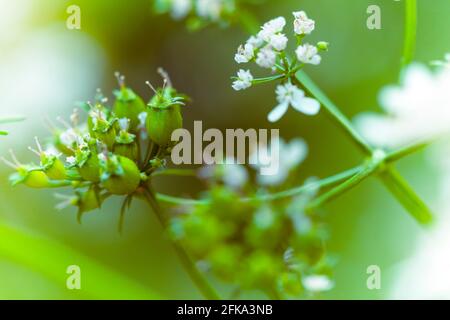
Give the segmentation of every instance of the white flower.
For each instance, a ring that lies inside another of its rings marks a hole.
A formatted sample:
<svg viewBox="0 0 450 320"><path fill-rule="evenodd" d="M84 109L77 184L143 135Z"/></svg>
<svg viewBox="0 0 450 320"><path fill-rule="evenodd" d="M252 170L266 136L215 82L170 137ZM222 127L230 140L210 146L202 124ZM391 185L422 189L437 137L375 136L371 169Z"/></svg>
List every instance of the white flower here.
<svg viewBox="0 0 450 320"><path fill-rule="evenodd" d="M247 43L243 45L240 45L235 56L235 61L238 63L246 63L250 61L250 60L254 58L254 51L255 49L253 45L249 43Z"/></svg>
<svg viewBox="0 0 450 320"><path fill-rule="evenodd" d="M275 65L277 53L269 46L266 46L259 51L257 55L256 62L260 67L267 68L271 68Z"/></svg>
<svg viewBox="0 0 450 320"><path fill-rule="evenodd" d="M280 51L285 50L287 45L288 39L284 34L275 34L270 37L269 43L275 50Z"/></svg>
<svg viewBox="0 0 450 320"><path fill-rule="evenodd" d="M300 46L296 49L296 51L297 59L301 62L307 64L311 64L316 65L320 64L321 60L321 56L318 54L318 50L317 47L309 44L305 44Z"/></svg>
<svg viewBox="0 0 450 320"><path fill-rule="evenodd" d="M311 275L309 276L303 277L302 282L305 289L311 292L320 292L327 291L331 290L334 286L334 282L324 275Z"/></svg>
<svg viewBox="0 0 450 320"><path fill-rule="evenodd" d="M237 74L238 79L234 81L232 85L233 89L237 91L242 90L249 88L252 84L253 77L250 71L246 70L240 69Z"/></svg>
<svg viewBox="0 0 450 320"><path fill-rule="evenodd" d="M318 113L320 109L320 104L317 100L312 98L306 97L304 91L295 86L290 83L285 83L287 84L277 86L276 91L278 104L269 114L267 119L271 122L275 122L279 120L286 112L290 104L291 106L298 111L308 115L314 115Z"/></svg>
<svg viewBox="0 0 450 320"><path fill-rule="evenodd" d="M357 127L364 137L372 144L381 147L398 147L437 136L443 134L450 133L450 68L442 68L438 73L432 73L426 66L419 64L413 64L405 70L400 86L388 86L381 91L379 97L380 104L388 115L381 115L370 113L359 115L355 121Z"/></svg>
<svg viewBox="0 0 450 320"><path fill-rule="evenodd" d="M286 23L286 21L284 17L278 17L267 22L261 27L261 31L258 33L258 37L263 40L267 42L269 42L271 37L275 34L282 32L284 27Z"/></svg>
<svg viewBox="0 0 450 320"><path fill-rule="evenodd" d="M295 18L294 23L294 32L299 35L309 35L315 28L315 21L311 19L308 18L306 13L303 11L299 11L297 12L293 12L294 18Z"/></svg>
<svg viewBox="0 0 450 320"><path fill-rule="evenodd" d="M197 3L196 9L199 16L204 18L208 18L212 20L219 20L222 9L222 0L198 0Z"/></svg>
<svg viewBox="0 0 450 320"><path fill-rule="evenodd" d="M255 36L251 36L247 41L246 43L254 47L255 48L259 48L264 44L264 40L259 37Z"/></svg>
<svg viewBox="0 0 450 320"><path fill-rule="evenodd" d="M267 175L257 174L257 182L262 185L278 185L284 182L291 170L303 162L307 155L308 151L308 146L304 140L297 138L286 144L282 138L278 141L271 140L270 146L259 147L250 155L249 162L253 168L260 169L273 161L279 161L273 166L278 168L277 174ZM275 143L278 143L279 147L279 155L271 158L271 147Z"/></svg>
<svg viewBox="0 0 450 320"><path fill-rule="evenodd" d="M187 16L190 11L191 11L192 7L192 1L190 0L172 0L171 16L175 19L181 19Z"/></svg>

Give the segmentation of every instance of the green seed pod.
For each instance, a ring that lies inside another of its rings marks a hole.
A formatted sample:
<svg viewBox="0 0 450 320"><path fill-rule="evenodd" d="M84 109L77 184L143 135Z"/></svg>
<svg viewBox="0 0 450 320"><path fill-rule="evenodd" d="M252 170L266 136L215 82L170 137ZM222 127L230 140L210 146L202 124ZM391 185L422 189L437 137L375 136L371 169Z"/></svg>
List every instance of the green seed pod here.
<svg viewBox="0 0 450 320"><path fill-rule="evenodd" d="M150 101L148 105L148 111L147 122L146 124L149 137L160 146L169 146L171 143L171 135L173 131L182 127L183 123L180 106L184 104L185 97L177 94L176 90L169 86L156 90L155 90L148 81L147 84L155 91L155 96Z"/></svg>
<svg viewBox="0 0 450 320"><path fill-rule="evenodd" d="M113 108L115 115L119 118L128 118L130 121L130 132L136 133L139 125L139 120L138 115L146 110L146 106L143 100L131 89L125 86L125 79L123 75L116 73L117 78L121 89L113 91L116 98Z"/></svg>
<svg viewBox="0 0 450 320"><path fill-rule="evenodd" d="M84 144L78 146L77 150L75 150L75 156L67 158L67 161L71 164L70 167L76 167L80 175L84 180L94 182L100 182L100 170L99 163L97 155L97 148L95 139L91 139L88 144L84 143Z"/></svg>
<svg viewBox="0 0 450 320"><path fill-rule="evenodd" d="M40 164L43 170L47 175L50 179L57 180L62 180L66 179L66 170L63 162L58 159L56 152L46 151L43 150L37 137L35 137L36 147L37 145L37 150L32 149L34 148L29 147L29 149L38 156L40 157Z"/></svg>
<svg viewBox="0 0 450 320"><path fill-rule="evenodd" d="M98 119L95 123L93 131L94 131L94 136L99 140L106 145L108 149L112 150L113 146L114 146L116 134L116 130L114 125L114 121L112 122L102 119Z"/></svg>
<svg viewBox="0 0 450 320"><path fill-rule="evenodd" d="M175 105L163 109L150 107L148 112L147 123L147 128L150 139L157 143L158 145L162 146L166 146L170 145L172 132L177 129L182 128L183 123L179 105Z"/></svg>
<svg viewBox="0 0 450 320"><path fill-rule="evenodd" d="M116 138L116 142L114 146L114 152L116 155L120 155L128 158L132 160L137 161L138 157L138 146L136 142L136 136L128 132L129 127L130 123L130 120L126 118L121 118L118 122L121 129L118 136Z"/></svg>
<svg viewBox="0 0 450 320"><path fill-rule="evenodd" d="M101 201L101 197L99 193L99 188L94 185L85 191L81 191L77 190L76 193L78 200L76 204L78 207L78 212L77 216L79 222L81 222L81 218L84 213L100 208L102 203Z"/></svg>
<svg viewBox="0 0 450 320"><path fill-rule="evenodd" d="M22 168L24 169L22 170L19 169L17 173L12 175L10 179L13 185L18 185L16 184L22 183L31 188L47 188L51 186L50 181L48 177L44 172L31 169Z"/></svg>
<svg viewBox="0 0 450 320"><path fill-rule="evenodd" d="M116 132L116 122L117 118L105 107L102 104L98 103L94 106L91 106L91 110L89 113L88 121L87 122L90 135L96 138L106 145L109 150L112 150L113 146L115 142Z"/></svg>
<svg viewBox="0 0 450 320"><path fill-rule="evenodd" d="M78 169L80 175L84 180L94 182L99 182L100 180L99 165L98 160L96 154L92 153L90 153L86 161Z"/></svg>
<svg viewBox="0 0 450 320"><path fill-rule="evenodd" d="M111 153L107 156L100 154L99 156L100 162L101 180L103 187L112 194L120 195L131 194L138 188L141 180L141 174L135 162L123 156L117 156Z"/></svg>
<svg viewBox="0 0 450 320"><path fill-rule="evenodd" d="M93 185L86 190L75 190L75 195L70 195L56 194L55 196L63 201L55 207L61 210L69 206L74 206L78 207L77 219L81 224L81 219L83 214L90 211L100 208L102 204L103 200L100 194L100 190L97 185Z"/></svg>
<svg viewBox="0 0 450 320"><path fill-rule="evenodd" d="M4 158L0 158L5 164L17 171L9 176L10 183L14 186L20 184L24 184L29 187L34 188L47 188L55 186L55 185L42 170L40 167L37 167L28 165L24 165L19 162L16 157L12 150L10 150L11 157L13 161L12 163Z"/></svg>

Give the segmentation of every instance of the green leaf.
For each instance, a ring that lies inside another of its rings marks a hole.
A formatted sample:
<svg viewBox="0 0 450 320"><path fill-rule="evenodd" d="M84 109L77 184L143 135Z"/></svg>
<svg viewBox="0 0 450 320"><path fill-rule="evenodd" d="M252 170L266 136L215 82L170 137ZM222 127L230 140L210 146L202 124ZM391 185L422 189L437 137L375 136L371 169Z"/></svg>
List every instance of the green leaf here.
<svg viewBox="0 0 450 320"><path fill-rule="evenodd" d="M163 299L160 295L136 282L128 278L124 275L105 266L67 246L50 239L35 235L29 234L29 231L24 231L0 223L0 257L5 258L11 261L27 267L32 270L41 274L50 280L60 284L61 288L65 288L68 275L66 272L68 266L73 265L78 265L81 270L81 290L77 292L80 298L89 299Z"/></svg>

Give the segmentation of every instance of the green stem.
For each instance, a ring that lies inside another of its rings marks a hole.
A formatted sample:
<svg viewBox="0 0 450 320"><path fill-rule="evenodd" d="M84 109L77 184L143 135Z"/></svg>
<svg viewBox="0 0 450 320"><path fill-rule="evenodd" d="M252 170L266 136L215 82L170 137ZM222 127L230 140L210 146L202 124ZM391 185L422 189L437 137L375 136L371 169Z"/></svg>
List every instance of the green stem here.
<svg viewBox="0 0 450 320"><path fill-rule="evenodd" d="M429 146L432 142L433 141L428 141L424 142L420 142L406 146L394 151L389 153L386 157L386 162L392 163L397 161L407 156L423 149Z"/></svg>
<svg viewBox="0 0 450 320"><path fill-rule="evenodd" d="M309 211L319 207L332 200L349 190L353 188L363 181L375 172L376 172L379 166L379 163L370 161L362 170L341 184L329 191L318 197L307 206L307 210Z"/></svg>
<svg viewBox="0 0 450 320"><path fill-rule="evenodd" d="M343 115L339 109L304 72L299 72L296 77L291 78L298 85L303 84L307 91L317 99L323 106L332 120L352 139L362 152L371 157L376 152L354 128L345 115ZM384 168L383 177L379 177L386 186L409 213L416 219L422 215L426 217L430 216L430 211L421 199L400 175L396 171L393 167L388 166ZM404 152L396 156L403 156L409 154ZM419 212L420 208L424 210L421 215ZM363 179L367 178L369 175L360 177ZM424 222L418 218L419 223ZM348 188L341 191L350 190ZM383 164L380 161L379 165Z"/></svg>
<svg viewBox="0 0 450 320"><path fill-rule="evenodd" d="M408 65L412 62L414 56L416 45L417 23L417 0L405 0L405 24L404 43L402 61L402 69Z"/></svg>
<svg viewBox="0 0 450 320"><path fill-rule="evenodd" d="M260 84L270 82L284 78L286 76L283 74L279 74L281 75L277 75L268 77L260 78L256 78L252 80L252 84Z"/></svg>
<svg viewBox="0 0 450 320"><path fill-rule="evenodd" d="M294 188L271 194L259 195L252 197L241 198L241 201L246 202L255 200L268 201L272 201L290 197L298 195L312 188L322 188L329 187L336 184L346 180L363 170L363 166L358 166L332 176L323 179L318 181L299 186ZM193 206L200 205L205 205L209 204L209 200L199 200L176 197L158 193L156 195L157 200L171 204L178 205L189 205Z"/></svg>
<svg viewBox="0 0 450 320"><path fill-rule="evenodd" d="M430 224L433 219L433 214L419 196L416 195L416 194L400 174L392 167L391 170L382 172L379 175L393 195L394 194L399 201L418 222L422 224Z"/></svg>
<svg viewBox="0 0 450 320"><path fill-rule="evenodd" d="M210 300L220 300L220 298L216 291L212 287L198 269L195 264L186 252L181 243L176 240L172 240L172 244L180 260L180 261L192 280L205 297ZM164 229L167 230L168 224L167 220L154 195L152 191L148 190L144 190L144 198L148 203L154 212L158 219Z"/></svg>

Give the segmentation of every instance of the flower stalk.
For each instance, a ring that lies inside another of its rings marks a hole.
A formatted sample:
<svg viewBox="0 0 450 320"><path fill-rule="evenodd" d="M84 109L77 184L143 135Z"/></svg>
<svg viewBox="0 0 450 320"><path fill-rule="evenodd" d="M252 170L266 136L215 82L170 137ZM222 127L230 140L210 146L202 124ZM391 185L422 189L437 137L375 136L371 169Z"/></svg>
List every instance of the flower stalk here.
<svg viewBox="0 0 450 320"><path fill-rule="evenodd" d="M171 242L176 253L178 257L184 268L194 283L204 296L206 299L213 300L220 300L220 297L213 287L209 283L203 275L198 269L194 262L189 256L180 242L174 239ZM164 230L167 230L168 226L168 222L161 208L158 203L157 198L154 193L154 192L149 189L144 189L142 194L145 200L149 205L152 209L157 218Z"/></svg>

